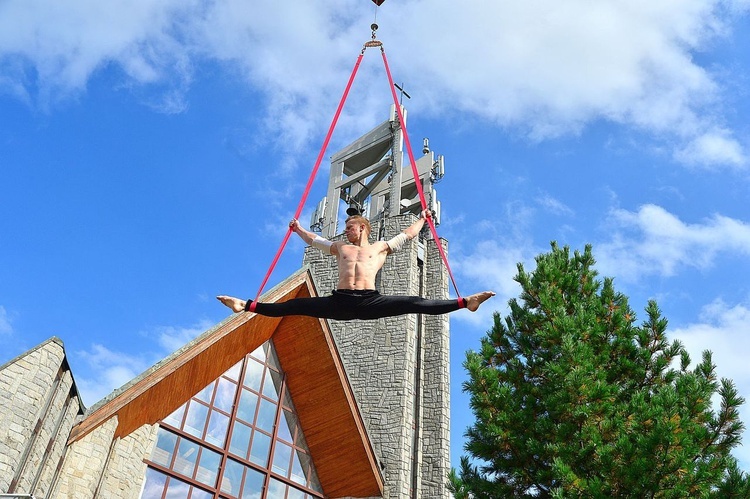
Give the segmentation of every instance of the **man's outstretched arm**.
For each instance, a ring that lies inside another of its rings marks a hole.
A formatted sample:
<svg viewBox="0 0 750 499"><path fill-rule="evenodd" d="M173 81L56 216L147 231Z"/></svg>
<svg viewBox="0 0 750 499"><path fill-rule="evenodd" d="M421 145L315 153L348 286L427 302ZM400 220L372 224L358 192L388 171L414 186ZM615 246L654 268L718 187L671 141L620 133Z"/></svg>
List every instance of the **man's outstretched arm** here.
<svg viewBox="0 0 750 499"><path fill-rule="evenodd" d="M420 214L419 218L412 225L405 229L399 234L388 241L387 242L389 254L400 250L406 242L417 237L425 222L426 217L431 217L431 210L423 210Z"/></svg>
<svg viewBox="0 0 750 499"><path fill-rule="evenodd" d="M430 218L432 215L431 211L426 209L421 212L418 219L409 227L403 230L403 231L407 236L409 240L413 239L418 236L424 225L426 218Z"/></svg>
<svg viewBox="0 0 750 499"><path fill-rule="evenodd" d="M336 254L337 251L335 247L334 243L310 231L304 229L296 219L292 219L289 224L289 227L306 243L322 251L327 254Z"/></svg>

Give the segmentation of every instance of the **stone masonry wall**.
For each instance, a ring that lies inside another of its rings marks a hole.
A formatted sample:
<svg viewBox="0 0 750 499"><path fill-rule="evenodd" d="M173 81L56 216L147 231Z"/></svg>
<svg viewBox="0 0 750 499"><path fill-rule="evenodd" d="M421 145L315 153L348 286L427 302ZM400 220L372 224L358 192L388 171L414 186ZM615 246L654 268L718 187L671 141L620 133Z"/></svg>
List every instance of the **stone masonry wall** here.
<svg viewBox="0 0 750 499"><path fill-rule="evenodd" d="M73 426L77 421L80 410L76 399L69 402L67 406L66 411L62 416L62 421L58 432L47 454L47 462L33 491L36 497L53 497L47 495L52 486L52 482L55 476L58 465L62 459L67 447L67 439Z"/></svg>
<svg viewBox="0 0 750 499"><path fill-rule="evenodd" d="M116 499L136 499L140 497L147 466L143 460L149 457L156 442L158 425L145 425L129 435L116 441L111 454L107 462L100 488L96 495L97 498Z"/></svg>
<svg viewBox="0 0 750 499"><path fill-rule="evenodd" d="M423 366L423 389L421 423L422 434L421 443L422 447L421 492L419 497L432 498L448 498L452 496L447 488L447 478L450 468L450 330L448 314L437 316L425 316ZM425 264L426 274L426 297L438 299L448 299L449 276L440 256L436 243L432 240L426 244ZM447 244L443 239L442 244L447 254Z"/></svg>
<svg viewBox="0 0 750 499"><path fill-rule="evenodd" d="M117 416L111 418L86 435L69 446L65 455L62 468L50 497L61 498L93 499L104 470L117 425Z"/></svg>
<svg viewBox="0 0 750 499"><path fill-rule="evenodd" d="M52 399L48 410L40 424L36 438L28 442L29 452L24 469L16 488L17 492L26 492L41 495L40 491L36 490L37 473L41 472L45 467L50 468L45 461L48 461L47 448L54 440L58 434L58 424L61 418L64 418L66 405L70 399L70 393L73 382L72 377L69 371L65 371L58 385L52 395ZM64 441L67 437L67 433L61 436ZM57 460L53 464L57 466Z"/></svg>
<svg viewBox="0 0 750 499"><path fill-rule="evenodd" d="M17 484L12 492L44 494L62 453L62 446L57 439L66 440L72 426L74 417L80 410L80 403L77 397L70 398L73 381L69 370L65 369L61 372L65 356L62 344L58 339L52 339L6 364L0 371L0 423L0 491L6 492L10 489L12 480L18 476ZM58 373L62 374L58 382Z"/></svg>

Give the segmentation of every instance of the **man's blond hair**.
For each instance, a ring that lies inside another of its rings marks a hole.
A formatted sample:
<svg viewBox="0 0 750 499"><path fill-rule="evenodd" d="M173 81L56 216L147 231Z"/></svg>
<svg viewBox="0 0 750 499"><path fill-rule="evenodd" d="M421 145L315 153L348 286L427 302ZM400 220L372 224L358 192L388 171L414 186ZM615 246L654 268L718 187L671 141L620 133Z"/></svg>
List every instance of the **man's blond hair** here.
<svg viewBox="0 0 750 499"><path fill-rule="evenodd" d="M350 221L353 221L358 224L364 225L367 231L368 237L372 233L372 229L369 220L361 215L353 215L348 217L345 221L346 224Z"/></svg>

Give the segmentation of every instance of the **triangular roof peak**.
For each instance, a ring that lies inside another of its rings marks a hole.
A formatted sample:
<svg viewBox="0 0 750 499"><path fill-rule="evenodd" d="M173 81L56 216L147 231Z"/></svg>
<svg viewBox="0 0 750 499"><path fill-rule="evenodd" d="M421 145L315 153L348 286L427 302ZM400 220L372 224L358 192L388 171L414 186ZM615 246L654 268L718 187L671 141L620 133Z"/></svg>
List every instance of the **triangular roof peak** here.
<svg viewBox="0 0 750 499"><path fill-rule="evenodd" d="M153 424L165 418L196 393L268 340L272 339L310 451L323 489L328 497L364 497L383 496L383 479L370 441L327 321L310 317L294 316L275 318L246 313L234 314L140 375L93 406L81 422L71 431L70 442L74 442L114 416L119 417L115 436L123 437L145 424ZM291 298L317 295L310 271L303 268L262 296L264 302L281 302Z"/></svg>
<svg viewBox="0 0 750 499"><path fill-rule="evenodd" d="M21 359L33 354L35 351L46 349L51 343L56 345L62 350L62 367L70 374L72 382L71 390L73 395L77 400L81 413L86 409L80 397L76 381L72 371L70 368L67 355L63 341L58 336L53 336L32 348L20 354L6 362L0 365L0 371L17 362Z"/></svg>
<svg viewBox="0 0 750 499"><path fill-rule="evenodd" d="M7 361L0 366L0 370L1 370L36 351L44 348L50 343L54 343L58 344L64 353L64 345L61 339L55 336L53 336L39 344L28 350Z"/></svg>

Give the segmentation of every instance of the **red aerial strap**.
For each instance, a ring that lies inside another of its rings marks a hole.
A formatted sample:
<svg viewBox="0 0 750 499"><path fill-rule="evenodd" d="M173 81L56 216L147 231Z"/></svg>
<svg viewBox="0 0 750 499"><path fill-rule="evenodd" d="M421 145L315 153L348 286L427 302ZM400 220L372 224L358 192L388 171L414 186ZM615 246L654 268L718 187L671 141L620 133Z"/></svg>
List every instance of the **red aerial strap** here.
<svg viewBox="0 0 750 499"><path fill-rule="evenodd" d="M336 111L296 211L294 218L299 219L326 150L360 65L366 48L372 46L380 46L383 60L395 106L403 132L404 140L407 150L415 183L423 210L427 209L426 200L411 146L401 108L397 96L385 53L380 42L375 40L367 42L358 57ZM447 269L454 288L460 300L461 297L444 250L440 242L432 216L426 219L442 259ZM291 227L289 227L281 244L262 282L254 301L257 302L275 267L292 233ZM375 35L373 30L373 40Z"/></svg>
<svg viewBox="0 0 750 499"><path fill-rule="evenodd" d="M397 97L394 84L384 50L381 45L381 52L392 95L394 103L403 132L404 141L411 165L413 175L423 211L427 209L427 205L422 184L419 178L419 174L407 131L406 126L401 107ZM429 216L426 220L429 225L431 232L443 261L445 265L457 295L460 299L461 296L458 290L455 279L452 272L445 253L437 233L433 218Z"/></svg>
<svg viewBox="0 0 750 499"><path fill-rule="evenodd" d="M301 213L314 181L333 132L358 70L364 54L364 48L357 59L349 79L322 146L313 169L309 178L303 194L295 213L294 218L299 219ZM263 280L254 301L258 300L278 261L289 239L293 229L289 227L283 240Z"/></svg>

